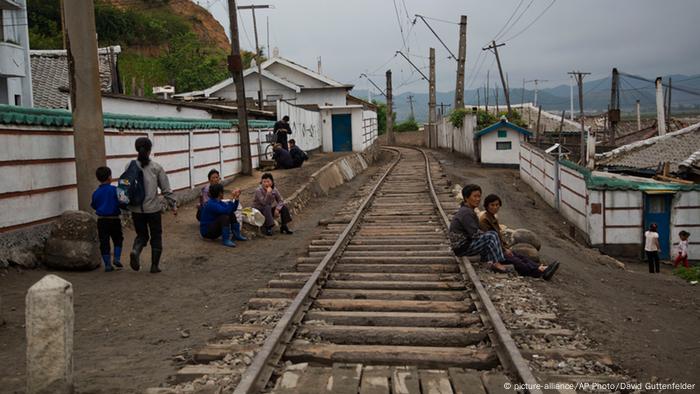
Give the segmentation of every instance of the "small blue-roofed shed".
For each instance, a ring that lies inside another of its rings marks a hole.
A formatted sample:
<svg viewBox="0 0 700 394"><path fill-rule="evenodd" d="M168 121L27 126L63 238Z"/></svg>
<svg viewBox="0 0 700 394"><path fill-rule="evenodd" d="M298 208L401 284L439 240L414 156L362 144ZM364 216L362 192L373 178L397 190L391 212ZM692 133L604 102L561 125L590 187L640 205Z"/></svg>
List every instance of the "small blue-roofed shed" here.
<svg viewBox="0 0 700 394"><path fill-rule="evenodd" d="M530 131L507 121L504 116L500 121L489 126L477 132L474 136L478 142L480 161L485 164L519 166L520 144L533 134Z"/></svg>

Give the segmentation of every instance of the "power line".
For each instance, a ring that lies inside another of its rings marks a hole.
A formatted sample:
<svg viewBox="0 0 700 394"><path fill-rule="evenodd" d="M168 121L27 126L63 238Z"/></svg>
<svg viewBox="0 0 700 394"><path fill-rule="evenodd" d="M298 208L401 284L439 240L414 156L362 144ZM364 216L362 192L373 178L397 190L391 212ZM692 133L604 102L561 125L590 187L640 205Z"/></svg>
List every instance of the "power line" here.
<svg viewBox="0 0 700 394"><path fill-rule="evenodd" d="M426 16L422 16L426 19L444 23L456 25L459 25L459 23L437 18Z"/></svg>
<svg viewBox="0 0 700 394"><path fill-rule="evenodd" d="M396 0L393 0L393 3L395 10L397 21L400 31L400 32L404 47L406 47L407 46L405 36L404 38L404 33L402 25L400 19L400 17L398 9L396 2Z"/></svg>
<svg viewBox="0 0 700 394"><path fill-rule="evenodd" d="M552 2L528 25L517 33L509 38L502 41L510 41L514 39L526 31L532 26L556 3L556 0L552 0Z"/></svg>
<svg viewBox="0 0 700 394"><path fill-rule="evenodd" d="M520 0L519 4L517 6L503 26L501 28L491 40L495 40L499 38L499 36L508 25L517 12L520 8L524 2L524 0Z"/></svg>
<svg viewBox="0 0 700 394"><path fill-rule="evenodd" d="M501 35L501 37L505 36L513 27L517 25L517 24L524 15L533 4L535 0L531 0L525 8L515 20ZM500 40L500 37L496 38Z"/></svg>

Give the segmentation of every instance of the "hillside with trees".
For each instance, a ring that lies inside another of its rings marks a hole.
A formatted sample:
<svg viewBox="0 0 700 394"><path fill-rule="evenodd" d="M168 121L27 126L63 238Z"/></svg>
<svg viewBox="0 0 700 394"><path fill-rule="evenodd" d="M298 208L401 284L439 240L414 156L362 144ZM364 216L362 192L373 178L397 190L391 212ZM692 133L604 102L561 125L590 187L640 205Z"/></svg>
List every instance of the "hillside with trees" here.
<svg viewBox="0 0 700 394"><path fill-rule="evenodd" d="M142 79L146 96L150 96L152 86L173 85L180 92L203 89L229 77L226 62L227 56L230 51L229 42L222 26L203 8L188 0L97 0L95 4L95 19L99 48L117 44L123 48L118 60L118 70L125 94L136 94L130 90L133 79L140 87ZM27 0L29 25L30 49L63 49L61 22L60 0ZM255 53L244 51L244 64L247 68Z"/></svg>

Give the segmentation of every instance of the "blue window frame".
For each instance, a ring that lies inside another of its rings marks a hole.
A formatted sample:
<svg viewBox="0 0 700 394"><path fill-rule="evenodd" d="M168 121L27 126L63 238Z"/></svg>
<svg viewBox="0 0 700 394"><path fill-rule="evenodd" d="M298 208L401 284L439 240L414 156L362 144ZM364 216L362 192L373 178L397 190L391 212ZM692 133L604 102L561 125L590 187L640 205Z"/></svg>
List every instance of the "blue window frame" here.
<svg viewBox="0 0 700 394"><path fill-rule="evenodd" d="M498 138L507 138L507 130L498 130Z"/></svg>

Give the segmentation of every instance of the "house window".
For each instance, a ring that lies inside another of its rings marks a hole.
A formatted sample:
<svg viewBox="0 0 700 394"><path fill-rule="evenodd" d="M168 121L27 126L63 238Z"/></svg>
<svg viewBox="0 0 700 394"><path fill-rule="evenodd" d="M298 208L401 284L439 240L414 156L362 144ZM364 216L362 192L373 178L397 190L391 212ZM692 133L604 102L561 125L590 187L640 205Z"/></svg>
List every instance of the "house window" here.
<svg viewBox="0 0 700 394"><path fill-rule="evenodd" d="M507 130L498 130L498 138L507 138Z"/></svg>
<svg viewBox="0 0 700 394"><path fill-rule="evenodd" d="M511 150L512 148L512 143L509 141L505 142L497 142L496 145L496 150Z"/></svg>

